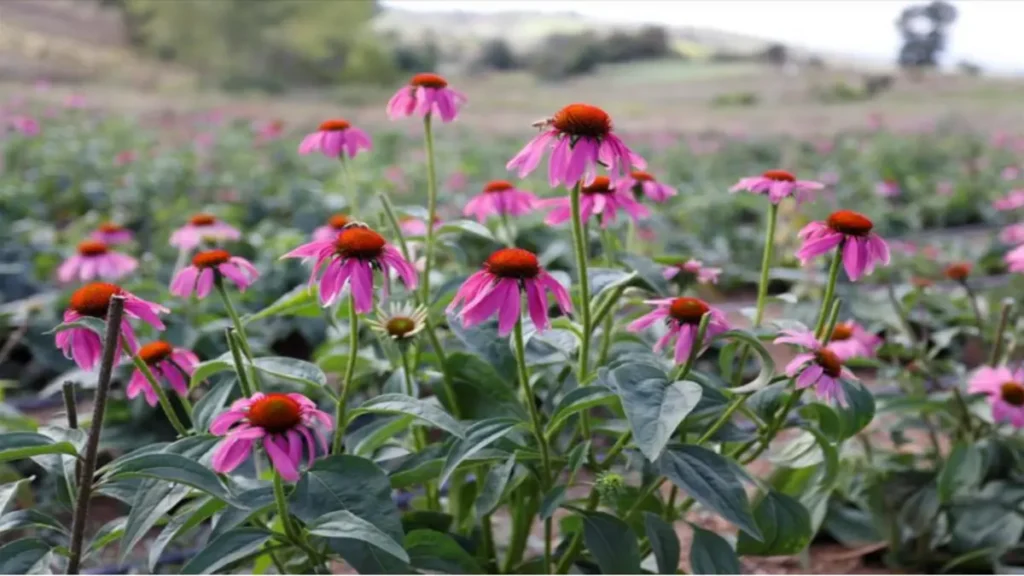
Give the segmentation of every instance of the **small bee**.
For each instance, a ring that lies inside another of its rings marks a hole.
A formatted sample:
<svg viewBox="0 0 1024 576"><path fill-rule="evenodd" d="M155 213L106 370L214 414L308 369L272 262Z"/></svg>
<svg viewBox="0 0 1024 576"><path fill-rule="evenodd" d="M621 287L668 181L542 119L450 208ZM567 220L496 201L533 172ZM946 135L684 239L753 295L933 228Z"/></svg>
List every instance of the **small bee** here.
<svg viewBox="0 0 1024 576"><path fill-rule="evenodd" d="M531 127L537 128L539 130L543 130L553 125L554 121L554 117L548 117L546 118L540 119L532 123L531 122Z"/></svg>

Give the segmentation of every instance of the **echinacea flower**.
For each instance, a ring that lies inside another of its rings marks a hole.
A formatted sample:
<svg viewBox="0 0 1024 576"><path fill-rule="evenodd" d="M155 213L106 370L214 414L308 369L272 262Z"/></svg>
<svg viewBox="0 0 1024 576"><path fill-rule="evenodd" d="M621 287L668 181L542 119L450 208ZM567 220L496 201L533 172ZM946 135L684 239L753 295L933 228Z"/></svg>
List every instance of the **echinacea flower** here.
<svg viewBox="0 0 1024 576"><path fill-rule="evenodd" d="M882 338L868 331L858 323L853 321L836 323L827 347L844 360L856 357L872 358L882 343Z"/></svg>
<svg viewBox="0 0 1024 576"><path fill-rule="evenodd" d="M814 386L819 399L827 401L836 400L842 407L848 403L841 383L842 379L853 380L857 379L850 370L844 366L844 360L832 346L825 346L808 330L782 330L782 335L774 340L774 344L793 344L808 349L808 351L797 355L786 367L785 372L787 376L795 379L796 388L802 389Z"/></svg>
<svg viewBox="0 0 1024 576"><path fill-rule="evenodd" d="M399 226L403 235L407 237L412 236L426 236L427 230L426 221L412 216L402 216L400 220ZM434 225L435 232L442 224L439 218L435 217Z"/></svg>
<svg viewBox="0 0 1024 576"><path fill-rule="evenodd" d="M465 95L449 87L446 79L439 75L430 73L421 73L413 76L407 85L400 88L387 104L387 114L392 120L404 117L419 116L424 117L435 114L445 123L450 122L456 118L459 109L467 100Z"/></svg>
<svg viewBox="0 0 1024 576"><path fill-rule="evenodd" d="M1006 244L1015 245L1024 243L1024 223L1017 223L1005 227L1000 233L1000 241Z"/></svg>
<svg viewBox="0 0 1024 576"><path fill-rule="evenodd" d="M490 215L502 215L516 217L527 214L536 206L538 199L534 194L518 189L508 181L496 180L488 183L481 194L473 197L464 207L463 214L467 216L474 216L480 223L484 223Z"/></svg>
<svg viewBox="0 0 1024 576"><path fill-rule="evenodd" d="M581 188L580 201L580 217L585 222L595 215L601 216L601 227L606 228L616 221L618 211L623 210L634 222L650 215L650 211L644 206L636 201L629 190L613 187L608 176L597 176L592 183ZM543 200L538 203L539 207L552 209L545 220L545 224L556 225L569 221L572 215L571 198L567 196Z"/></svg>
<svg viewBox="0 0 1024 576"><path fill-rule="evenodd" d="M386 308L378 306L376 310L375 319L367 320L367 324L380 335L397 343L405 343L410 341L414 338L425 328L427 315L426 308L422 305L414 307L406 303L400 305L393 302Z"/></svg>
<svg viewBox="0 0 1024 576"><path fill-rule="evenodd" d="M317 241L334 240L342 229L353 221L348 215L339 213L331 216L327 221L326 225L316 228L312 235L312 240Z"/></svg>
<svg viewBox="0 0 1024 576"><path fill-rule="evenodd" d="M86 240L79 243L77 247L77 254L70 257L58 268L57 275L60 282L66 283L73 280L90 281L94 279L117 280L131 273L139 266L136 259L124 254L110 250L106 243L96 240Z"/></svg>
<svg viewBox="0 0 1024 576"><path fill-rule="evenodd" d="M139 348L137 355L149 368L157 383L166 382L180 397L188 396L189 380L199 360L195 354L187 349L175 347L167 342L158 340L146 344ZM126 388L126 394L129 399L133 399L141 393L150 406L156 406L158 402L158 396L141 370L136 367Z"/></svg>
<svg viewBox="0 0 1024 576"><path fill-rule="evenodd" d="M824 184L819 182L798 180L792 173L784 170L773 169L766 171L760 176L742 178L728 190L732 193L743 190L760 195L767 195L771 203L777 204L787 197L793 197L800 203L810 198L810 193L824 188Z"/></svg>
<svg viewBox="0 0 1024 576"><path fill-rule="evenodd" d="M241 237L241 233L233 227L219 220L211 214L200 213L193 216L187 224L173 232L170 238L170 245L183 250L190 250L200 245L204 239L223 241L237 240Z"/></svg>
<svg viewBox="0 0 1024 576"><path fill-rule="evenodd" d="M249 398L243 398L233 402L228 410L218 415L210 425L210 433L226 437L215 450L211 463L214 470L223 474L230 473L249 458L257 440L262 440L261 444L273 468L285 481L294 482L298 480L303 451L308 455L308 466L312 466L317 456L317 443L326 455L327 443L316 423L328 430L333 429L333 422L328 414L318 409L310 399L298 393L255 393Z"/></svg>
<svg viewBox="0 0 1024 576"><path fill-rule="evenodd" d="M466 328L482 323L496 313L498 317L498 335L503 336L509 334L521 317L521 295L525 292L528 313L537 330L542 331L549 326L547 293L551 291L561 311L566 314L571 311L572 305L568 292L557 280L541 267L535 253L519 248L504 248L496 251L490 255L481 270L473 274L462 284L447 309L450 313L461 304L463 309L457 314Z"/></svg>
<svg viewBox="0 0 1024 576"><path fill-rule="evenodd" d="M519 178L524 178L538 166L545 152L551 148L548 176L550 186L573 186L582 180L583 185L590 185L597 176L597 167L602 166L616 178L631 166L638 170L646 169L646 161L626 146L622 140L612 132L612 119L604 110L588 104L576 103L563 108L544 124L546 130L534 138L514 157L506 165L507 170L517 170Z"/></svg>
<svg viewBox="0 0 1024 576"><path fill-rule="evenodd" d="M94 282L83 286L74 292L63 315L63 323L72 323L84 317L106 319L110 301L113 296L117 295L125 298L120 336L133 352L138 348L136 337L128 319L133 318L138 319L159 330L164 330L165 326L157 315L170 312L162 306L143 300L113 284L101 282ZM72 358L79 367L85 370L90 370L100 361L103 350L103 344L99 335L86 328L73 328L56 333L56 344L68 358ZM116 352L115 358L121 358L121 347Z"/></svg>
<svg viewBox="0 0 1024 576"><path fill-rule="evenodd" d="M645 196L656 202L665 202L669 198L678 194L677 190L666 184L659 182L649 173L644 171L634 170L625 175L615 186L617 189L633 191L635 197L639 198Z"/></svg>
<svg viewBox="0 0 1024 576"><path fill-rule="evenodd" d="M1024 245L1021 245L1007 253L1004 257L1004 260L1007 264L1009 272L1024 272Z"/></svg>
<svg viewBox="0 0 1024 576"><path fill-rule="evenodd" d="M885 198L890 198L898 196L901 194L901 188L898 182L888 179L877 183L875 189L876 194Z"/></svg>
<svg viewBox="0 0 1024 576"><path fill-rule="evenodd" d="M298 152L304 155L319 150L324 156L332 158L339 158L343 153L350 158L354 158L360 150L371 150L371 138L363 131L352 126L348 121L339 119L331 119L320 124L318 130L304 137L300 144Z"/></svg>
<svg viewBox="0 0 1024 576"><path fill-rule="evenodd" d="M192 264L182 269L172 281L170 288L171 295L188 298L194 291L199 298L205 298L211 291L217 282L224 278L228 279L237 286L239 290L243 291L259 277L259 273L249 261L243 258L231 255L227 250L215 249L196 253L192 260Z"/></svg>
<svg viewBox="0 0 1024 576"><path fill-rule="evenodd" d="M644 301L645 303L654 306L654 310L630 323L627 328L630 332L639 332L644 330L658 322L664 322L668 328L667 332L659 338L654 347L654 352L660 352L674 340L674 360L678 365L686 362L694 346L701 347L717 335L729 330L730 326L724 313L720 310L710 306L702 300L694 297L679 297ZM711 315L706 329L704 341L697 342L700 322L706 313Z"/></svg>
<svg viewBox="0 0 1024 576"><path fill-rule="evenodd" d="M870 274L878 263L886 266L890 260L890 254L887 244L876 234L872 232L873 224L871 220L855 211L841 210L831 214L825 222L812 222L804 227L799 233L804 242L795 255L804 265L814 257L824 254L839 246L842 251L842 262L850 280L856 280L865 274Z"/></svg>
<svg viewBox="0 0 1024 576"><path fill-rule="evenodd" d="M972 394L987 394L992 411L993 418L997 423L1004 422L1010 423L1015 428L1024 428L1024 368L1018 368L1015 372L1006 367L983 367L979 368L968 383L968 392Z"/></svg>
<svg viewBox="0 0 1024 576"><path fill-rule="evenodd" d="M972 265L968 262L957 262L947 266L944 271L944 275L949 279L961 283L967 280L972 270Z"/></svg>
<svg viewBox="0 0 1024 576"><path fill-rule="evenodd" d="M10 126L18 133L25 136L34 136L39 134L41 130L39 122L31 117L23 115L13 115L8 121Z"/></svg>
<svg viewBox="0 0 1024 576"><path fill-rule="evenodd" d="M1024 207L1024 189L1011 190L1006 196L1005 196L994 201L992 206L999 211L1011 211L1019 208Z"/></svg>
<svg viewBox="0 0 1024 576"><path fill-rule="evenodd" d="M305 244L286 254L282 258L316 259L309 282L312 287L322 267L324 272L319 282L319 296L323 305L328 306L333 303L346 284L349 283L357 313L367 313L373 309L373 272L378 269L387 277L394 270L407 288L412 290L417 284L417 272L402 256L397 249L387 243L381 235L362 224L353 223L346 227L332 240L315 241ZM383 285L387 289L388 281Z"/></svg>
<svg viewBox="0 0 1024 576"><path fill-rule="evenodd" d="M90 238L104 243L109 246L131 242L133 238L133 233L123 226L114 222L104 222L91 234Z"/></svg>
<svg viewBox="0 0 1024 576"><path fill-rule="evenodd" d="M663 270L663 277L667 280L674 278L681 272L685 272L695 276L698 283L703 284L717 284L718 278L722 271L722 268L709 267L705 266L701 261L692 258L684 262L668 267Z"/></svg>

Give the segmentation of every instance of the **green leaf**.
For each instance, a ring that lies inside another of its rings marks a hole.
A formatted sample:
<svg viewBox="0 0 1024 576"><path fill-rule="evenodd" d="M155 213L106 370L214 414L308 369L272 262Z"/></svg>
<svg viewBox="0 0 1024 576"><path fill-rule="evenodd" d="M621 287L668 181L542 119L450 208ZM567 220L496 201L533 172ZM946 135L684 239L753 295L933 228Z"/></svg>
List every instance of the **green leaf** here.
<svg viewBox="0 0 1024 576"><path fill-rule="evenodd" d="M23 538L4 545L0 548L0 574L22 574L37 573L37 567L48 555L51 550L51 546L42 540L35 538Z"/></svg>
<svg viewBox="0 0 1024 576"><path fill-rule="evenodd" d="M30 484L34 480L34 476L25 478L6 484L0 485L0 515L5 514L10 508L12 504L16 502L17 495L22 486Z"/></svg>
<svg viewBox="0 0 1024 576"><path fill-rule="evenodd" d="M981 448L974 444L970 445L959 443L954 446L937 478L937 485L939 500L944 504L949 503L958 492L978 488L984 476L984 454Z"/></svg>
<svg viewBox="0 0 1024 576"><path fill-rule="evenodd" d="M262 357L253 359L252 364L263 373L280 379L314 387L327 387L327 378L323 371L315 364L294 358L282 357Z"/></svg>
<svg viewBox="0 0 1024 576"><path fill-rule="evenodd" d="M404 540L400 515L391 496L392 490L387 477L379 467L367 459L350 455L333 455L316 461L313 466L302 475L294 490L288 497L291 512L308 524L327 513L340 510L345 510L369 522L393 540L400 543ZM390 555L381 553L376 547L359 540L332 538L328 540L329 548L344 559L359 573L409 573L409 565Z"/></svg>
<svg viewBox="0 0 1024 576"><path fill-rule="evenodd" d="M163 552L173 540L199 525L227 505L219 500L208 498L202 498L181 512L170 520L159 534L154 538L149 547L148 566L151 573L156 573L156 567Z"/></svg>
<svg viewBox="0 0 1024 576"><path fill-rule="evenodd" d="M466 328L454 312L447 315L448 325L454 335L472 354L461 352L454 352L448 356L449 369L453 372L453 379L464 363L482 364L489 373L498 376L493 382L509 382L515 380L516 368L515 359L512 353L508 337L499 337L497 333L497 322L493 320ZM469 372L481 372L485 369L471 364ZM509 375L508 379L501 375Z"/></svg>
<svg viewBox="0 0 1024 576"><path fill-rule="evenodd" d="M656 559L659 574L677 574L681 552L681 546L677 535L671 525L655 514L647 511L643 512L645 531Z"/></svg>
<svg viewBox="0 0 1024 576"><path fill-rule="evenodd" d="M131 507L120 544L120 553L119 562L124 563L137 544L144 538L152 527L166 514L188 496L191 489L188 485L178 485L155 479L146 479L142 484Z"/></svg>
<svg viewBox="0 0 1024 576"><path fill-rule="evenodd" d="M135 477L154 478L189 486L227 502L231 499L227 489L219 477L212 471L195 460L181 455L170 453L155 453L122 459L114 463L108 471L108 479L115 479L125 477Z"/></svg>
<svg viewBox="0 0 1024 576"><path fill-rule="evenodd" d="M102 319L87 316L83 316L72 322L61 323L44 334L54 334L73 329L85 329L91 331L100 337L102 341L105 336L106 330L106 321Z"/></svg>
<svg viewBox="0 0 1024 576"><path fill-rule="evenodd" d="M228 399L237 387L238 378L227 378L209 389L196 403L193 410L193 416L194 428L198 431L207 431L215 418L227 404Z"/></svg>
<svg viewBox="0 0 1024 576"><path fill-rule="evenodd" d="M512 475L516 460L515 453L503 463L490 469L483 481L482 487L476 501L476 512L478 518L492 513L500 504Z"/></svg>
<svg viewBox="0 0 1024 576"><path fill-rule="evenodd" d="M123 534L127 519L126 515L109 521L100 527L93 536L91 540L85 547L87 551L84 556L89 556L101 551L114 542L119 540Z"/></svg>
<svg viewBox="0 0 1024 576"><path fill-rule="evenodd" d="M730 575L743 573L738 557L732 546L724 538L713 532L691 525L693 536L690 553L691 573L696 575L710 574L715 575L719 574Z"/></svg>
<svg viewBox="0 0 1024 576"><path fill-rule="evenodd" d="M406 535L405 542L412 566L428 573L455 574L484 574L485 572L474 557L472 556L449 535L432 530L424 529L416 529Z"/></svg>
<svg viewBox="0 0 1024 576"><path fill-rule="evenodd" d="M216 538L208 544L181 569L181 574L209 574L216 573L234 562L256 553L271 538L271 533L261 528L243 527L229 531Z"/></svg>
<svg viewBox="0 0 1024 576"><path fill-rule="evenodd" d="M446 358L453 382L455 399L446 398L446 405L458 404L460 417L467 420L478 420L512 415L516 415L525 420L527 416L520 402L515 389L501 374L515 374L515 364L508 365L500 374L498 364L493 364L481 357L463 352L453 352ZM507 339L502 339L498 345L503 351L509 351Z"/></svg>
<svg viewBox="0 0 1024 576"><path fill-rule="evenodd" d="M771 489L758 503L754 510L754 516L763 536L762 542L755 540L743 532L740 533L737 544L738 553L744 555L775 556L792 555L801 552L809 545L813 535L810 516L806 508L797 499Z"/></svg>
<svg viewBox="0 0 1024 576"><path fill-rule="evenodd" d="M648 290L657 294L664 296L669 293L669 286L668 282L664 277L660 266L651 260L642 256L628 253L620 253L616 255L618 260L627 267L635 272Z"/></svg>
<svg viewBox="0 0 1024 576"><path fill-rule="evenodd" d="M454 221L446 222L435 231L435 235L452 234L466 233L474 235L490 240L494 241L494 237L488 228L477 222L470 220L456 220Z"/></svg>
<svg viewBox="0 0 1024 576"><path fill-rule="evenodd" d="M73 456L78 455L72 442L56 442L48 436L32 432L13 432L0 435L0 462L4 462L29 458L46 454L65 454Z"/></svg>
<svg viewBox="0 0 1024 576"><path fill-rule="evenodd" d="M465 438L459 440L453 444L447 455L439 483L443 485L447 482L450 476L460 464L479 452L523 425L520 420L513 418L495 418L477 422L467 429Z"/></svg>
<svg viewBox="0 0 1024 576"><path fill-rule="evenodd" d="M648 364L636 363L617 367L610 371L602 373L615 388L620 398L636 444L645 457L652 461L657 459L682 421L696 407L703 390L699 383L684 381L669 383L662 369Z"/></svg>
<svg viewBox="0 0 1024 576"><path fill-rule="evenodd" d="M575 446L569 453L567 458L568 462L567 462L570 474L576 474L588 457L591 446L591 440L587 440Z"/></svg>
<svg viewBox="0 0 1024 576"><path fill-rule="evenodd" d="M583 539L587 548L594 557L603 574L638 574L642 572L640 565L641 559L636 534L624 521L612 515L602 512L586 512L581 514L583 525Z"/></svg>
<svg viewBox="0 0 1024 576"><path fill-rule="evenodd" d="M861 383L843 380L841 384L847 399L847 406L833 407L839 417L841 433L840 439L846 439L852 437L864 429L873 419L876 409L873 395Z"/></svg>
<svg viewBox="0 0 1024 576"><path fill-rule="evenodd" d="M557 509L565 502L567 485L556 485L545 494L539 509L540 519L545 520L552 517Z"/></svg>
<svg viewBox="0 0 1024 576"><path fill-rule="evenodd" d="M196 387L203 381L213 375L223 371L234 371L235 367L230 352L226 352L219 357L202 362L195 366L190 381L190 389Z"/></svg>
<svg viewBox="0 0 1024 576"><path fill-rule="evenodd" d="M666 476L677 486L703 506L715 512L744 531L756 538L760 538L762 534L751 512L750 504L735 467L728 459L705 448L691 445L670 446L662 455L658 462L662 474Z"/></svg>
<svg viewBox="0 0 1024 576"><path fill-rule="evenodd" d="M377 418L353 431L344 438L346 452L358 456L371 457L378 448L391 441L402 432L409 428L413 420L412 416L386 416Z"/></svg>
<svg viewBox="0 0 1024 576"><path fill-rule="evenodd" d="M374 525L346 510L336 510L320 517L308 524L310 534L327 538L335 538L362 541L391 555L404 562L409 562L409 557L401 545Z"/></svg>
<svg viewBox="0 0 1024 576"><path fill-rule="evenodd" d="M587 271L589 280L590 293L592 302L596 300L598 296L607 291L615 288L619 286L633 282L639 276L634 272L628 273L620 269L612 268L588 267Z"/></svg>
<svg viewBox="0 0 1024 576"><path fill-rule="evenodd" d="M546 427L546 433L548 437L557 432L569 417L581 411L601 405L612 403L616 398L615 394L605 386L594 385L577 388L566 394L556 406Z"/></svg>
<svg viewBox="0 0 1024 576"><path fill-rule="evenodd" d="M732 393L750 393L758 391L768 386L774 376L775 370L775 363L771 354L754 333L733 329L715 336L711 341L728 340L739 340L745 344L758 355L761 367L756 377L751 381L739 387L731 388Z"/></svg>
<svg viewBox="0 0 1024 576"><path fill-rule="evenodd" d="M318 299L318 285L309 286L305 284L295 287L281 296L274 302L260 311L242 317L242 322L246 325L253 322L272 317L298 316L303 317L319 317L323 312Z"/></svg>
<svg viewBox="0 0 1024 576"><path fill-rule="evenodd" d="M462 425L457 421L441 407L431 401L418 399L402 394L385 394L369 399L350 414L349 422L360 414L369 413L375 413L407 415L461 438L465 436Z"/></svg>
<svg viewBox="0 0 1024 576"><path fill-rule="evenodd" d="M53 530L65 535L69 535L68 531L60 521L52 516L36 509L23 509L3 515L0 519L0 533L6 532L11 530L28 528L47 529Z"/></svg>

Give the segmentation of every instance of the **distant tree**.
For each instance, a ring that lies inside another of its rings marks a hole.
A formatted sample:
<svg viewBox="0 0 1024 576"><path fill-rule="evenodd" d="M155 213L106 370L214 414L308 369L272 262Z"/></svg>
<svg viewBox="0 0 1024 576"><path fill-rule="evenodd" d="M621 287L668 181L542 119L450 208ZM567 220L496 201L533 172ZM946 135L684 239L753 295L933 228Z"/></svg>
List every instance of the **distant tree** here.
<svg viewBox="0 0 1024 576"><path fill-rule="evenodd" d="M505 40L500 38L495 38L487 41L481 47L480 52L474 64L476 68L502 71L513 70L521 67L521 63Z"/></svg>
<svg viewBox="0 0 1024 576"><path fill-rule="evenodd" d="M599 59L603 62L614 63L665 58L673 55L668 33L662 26L646 26L634 32L620 30L612 32L601 44L601 53Z"/></svg>
<svg viewBox="0 0 1024 576"><path fill-rule="evenodd" d="M928 4L910 6L903 11L895 24L903 39L897 60L902 68L920 70L937 66L939 57L946 47L948 30L957 18L956 8L942 0L935 0Z"/></svg>
<svg viewBox="0 0 1024 576"><path fill-rule="evenodd" d="M537 77L547 80L558 80L569 77L587 74L595 70L601 61L601 44L591 31L578 34L554 34L546 38L534 52L530 60L529 68Z"/></svg>
<svg viewBox="0 0 1024 576"><path fill-rule="evenodd" d="M783 66L788 62L789 58L788 49L784 44L778 43L771 43L761 54L761 58L768 63L777 66Z"/></svg>

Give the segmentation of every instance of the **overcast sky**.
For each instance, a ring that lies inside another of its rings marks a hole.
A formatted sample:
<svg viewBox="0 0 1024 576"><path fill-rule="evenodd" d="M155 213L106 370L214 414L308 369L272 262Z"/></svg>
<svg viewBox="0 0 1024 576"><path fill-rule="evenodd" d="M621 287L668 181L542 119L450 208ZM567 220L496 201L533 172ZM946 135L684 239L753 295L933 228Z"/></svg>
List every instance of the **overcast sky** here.
<svg viewBox="0 0 1024 576"><path fill-rule="evenodd" d="M905 0L519 0L390 0L383 4L410 10L431 11L461 10L469 12L529 11L546 12L573 11L610 22L644 22L703 27L748 34L824 51L876 59L892 59L898 50L900 39L893 23L905 6L916 3ZM946 61L970 60L990 69L1024 72L1024 0L961 0L950 2L959 9L959 17L952 29Z"/></svg>

